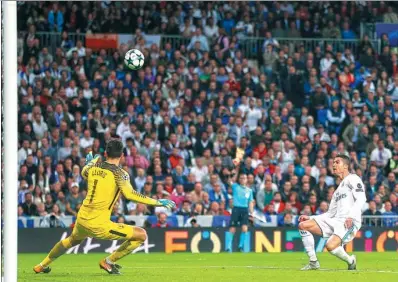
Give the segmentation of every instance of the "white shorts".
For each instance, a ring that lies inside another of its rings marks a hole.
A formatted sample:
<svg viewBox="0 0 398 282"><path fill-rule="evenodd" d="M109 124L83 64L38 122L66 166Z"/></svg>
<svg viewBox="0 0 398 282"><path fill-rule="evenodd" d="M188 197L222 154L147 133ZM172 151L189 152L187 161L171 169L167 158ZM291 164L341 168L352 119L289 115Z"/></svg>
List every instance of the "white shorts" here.
<svg viewBox="0 0 398 282"><path fill-rule="evenodd" d="M356 234L359 229L354 223L352 227L348 229L345 227L344 220L334 218L322 217L315 216L315 217L311 218L317 223L321 230L323 239L324 238L328 238L334 235L338 236L342 241L342 245L344 245L348 243L354 239Z"/></svg>

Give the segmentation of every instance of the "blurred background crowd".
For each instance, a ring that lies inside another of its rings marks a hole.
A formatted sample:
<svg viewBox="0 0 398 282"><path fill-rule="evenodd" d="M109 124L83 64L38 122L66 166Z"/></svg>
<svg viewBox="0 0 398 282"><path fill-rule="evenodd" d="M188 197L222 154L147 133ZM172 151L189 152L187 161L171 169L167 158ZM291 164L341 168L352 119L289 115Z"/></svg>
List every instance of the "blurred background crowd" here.
<svg viewBox="0 0 398 282"><path fill-rule="evenodd" d="M331 173L332 158L338 153L348 154L352 160L352 170L361 176L366 184L368 203L363 209L365 215L396 215L398 211L398 56L391 47L387 36L382 37L381 46L375 46L368 37L360 38L360 22L398 23L395 2L327 2L115 2L107 1L85 2L27 2L19 2L18 10L19 48L18 52L19 142L19 216L75 216L86 194L86 184L80 175L86 153L102 154L109 138L121 138L125 145L123 166L137 190L146 196L173 199L177 204L177 210L155 209L120 198L112 214L122 221L125 215L158 215L158 222L153 226L164 227L168 225L167 217L174 214L190 217L201 215L229 215L232 207L231 189L228 183L240 173L246 173L256 202L256 209L266 216L278 215L278 225L294 225L294 215L324 213L338 184ZM83 40L74 40L69 33L134 33L132 44L123 44L117 49L89 49ZM145 65L140 71L128 71L123 64L124 53L131 48L139 49L145 54ZM147 46L145 38L146 34L164 34L184 37L186 43L178 46L167 41ZM56 32L60 42L55 51L40 43L39 32ZM254 36L263 39L254 59L245 53L242 42ZM343 42L339 46L322 42L321 38L361 40L355 51ZM320 38L319 43L308 49L299 39ZM296 38L295 44L285 44L277 38ZM397 224L396 219L385 219L382 224L390 226ZM369 219L367 224L376 226L378 219ZM237 150L244 153L243 159L237 158Z"/></svg>

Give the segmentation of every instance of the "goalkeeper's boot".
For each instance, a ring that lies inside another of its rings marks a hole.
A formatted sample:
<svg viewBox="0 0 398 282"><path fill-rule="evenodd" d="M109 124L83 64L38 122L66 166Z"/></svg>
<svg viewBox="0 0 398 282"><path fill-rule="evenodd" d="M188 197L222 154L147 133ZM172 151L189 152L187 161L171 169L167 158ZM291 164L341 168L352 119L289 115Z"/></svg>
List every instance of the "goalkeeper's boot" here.
<svg viewBox="0 0 398 282"><path fill-rule="evenodd" d="M51 268L49 267L44 267L40 264L39 264L35 266L34 267L33 269L36 274L42 273L47 274L51 272Z"/></svg>
<svg viewBox="0 0 398 282"><path fill-rule="evenodd" d="M303 271L314 270L318 270L320 267L320 265L318 261L310 261L309 264L308 264L302 268L300 269Z"/></svg>
<svg viewBox="0 0 398 282"><path fill-rule="evenodd" d="M119 270L120 268L121 270L121 266L117 264L113 264L107 263L106 259L102 259L99 264L100 268L104 270L109 274L114 274L119 275L121 274Z"/></svg>
<svg viewBox="0 0 398 282"><path fill-rule="evenodd" d="M351 256L353 260L351 264L348 264L348 270L356 270L356 266L357 262L356 257L357 256L353 255Z"/></svg>

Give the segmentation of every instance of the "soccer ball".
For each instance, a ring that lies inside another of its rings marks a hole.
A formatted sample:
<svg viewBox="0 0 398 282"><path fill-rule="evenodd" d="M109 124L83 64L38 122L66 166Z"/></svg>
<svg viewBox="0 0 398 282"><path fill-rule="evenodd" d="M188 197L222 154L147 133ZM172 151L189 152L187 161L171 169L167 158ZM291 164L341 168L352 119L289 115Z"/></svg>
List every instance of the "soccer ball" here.
<svg viewBox="0 0 398 282"><path fill-rule="evenodd" d="M127 67L132 70L137 70L141 68L144 64L144 56L141 51L140 51L136 49L130 49L125 55L125 57L124 62Z"/></svg>

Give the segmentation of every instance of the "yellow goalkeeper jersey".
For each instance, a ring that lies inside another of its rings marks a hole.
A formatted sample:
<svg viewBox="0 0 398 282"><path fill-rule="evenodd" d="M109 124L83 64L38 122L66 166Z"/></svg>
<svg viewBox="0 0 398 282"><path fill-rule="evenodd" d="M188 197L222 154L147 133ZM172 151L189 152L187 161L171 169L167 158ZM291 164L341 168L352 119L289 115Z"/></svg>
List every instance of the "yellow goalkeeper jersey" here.
<svg viewBox="0 0 398 282"><path fill-rule="evenodd" d="M100 223L109 221L115 203L122 193L126 199L137 202L150 205L157 205L157 200L145 196L135 191L131 185L129 176L127 172L116 165L105 162L97 163L97 157L84 167L82 171L82 177L87 180L88 189L86 198L84 200L78 214L78 220L82 221L86 221L86 223L95 222Z"/></svg>

